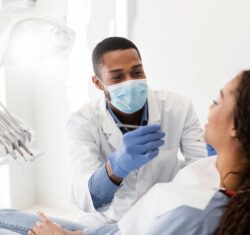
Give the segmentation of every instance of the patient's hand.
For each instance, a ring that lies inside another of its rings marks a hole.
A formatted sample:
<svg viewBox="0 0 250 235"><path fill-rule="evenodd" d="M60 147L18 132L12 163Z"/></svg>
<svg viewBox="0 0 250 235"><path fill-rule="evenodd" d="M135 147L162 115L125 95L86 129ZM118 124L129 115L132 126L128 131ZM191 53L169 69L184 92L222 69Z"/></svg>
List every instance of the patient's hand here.
<svg viewBox="0 0 250 235"><path fill-rule="evenodd" d="M40 220L40 221L36 223L37 224L33 226L32 231L29 231L28 235L65 235L69 233L65 230L59 225L52 222L48 219L47 218L42 212L40 212L38 213Z"/></svg>

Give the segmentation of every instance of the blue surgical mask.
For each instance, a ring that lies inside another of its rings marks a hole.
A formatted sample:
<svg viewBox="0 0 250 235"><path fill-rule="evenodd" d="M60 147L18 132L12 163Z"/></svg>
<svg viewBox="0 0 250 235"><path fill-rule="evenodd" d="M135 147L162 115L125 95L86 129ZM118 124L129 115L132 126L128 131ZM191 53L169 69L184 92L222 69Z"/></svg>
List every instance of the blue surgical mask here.
<svg viewBox="0 0 250 235"><path fill-rule="evenodd" d="M146 79L134 79L136 80L131 80L117 84L109 86L106 87L106 89L109 93L111 100L109 101L113 106L119 110L124 113L131 114L139 110L143 107L146 102L147 98L147 93L148 89Z"/></svg>

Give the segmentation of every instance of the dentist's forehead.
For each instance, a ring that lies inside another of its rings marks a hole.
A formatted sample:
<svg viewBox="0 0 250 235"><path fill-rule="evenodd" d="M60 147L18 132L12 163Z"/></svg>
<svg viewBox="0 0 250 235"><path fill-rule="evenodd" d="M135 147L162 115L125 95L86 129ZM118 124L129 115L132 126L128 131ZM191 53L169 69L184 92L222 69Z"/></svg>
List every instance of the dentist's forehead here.
<svg viewBox="0 0 250 235"><path fill-rule="evenodd" d="M133 66L139 64L141 64L141 61L138 52L134 49L128 49L124 50L117 50L108 52L103 55L101 61L102 65L105 66L109 67L111 69L119 69L119 67L121 68L125 65L129 65Z"/></svg>

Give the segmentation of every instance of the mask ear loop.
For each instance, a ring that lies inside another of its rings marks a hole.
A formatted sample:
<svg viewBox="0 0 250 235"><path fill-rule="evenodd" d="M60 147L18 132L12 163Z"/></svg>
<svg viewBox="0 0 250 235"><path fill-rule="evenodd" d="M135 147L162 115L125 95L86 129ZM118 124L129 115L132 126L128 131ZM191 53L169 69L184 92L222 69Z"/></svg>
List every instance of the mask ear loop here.
<svg viewBox="0 0 250 235"><path fill-rule="evenodd" d="M96 77L102 85L104 89L103 91L104 93L105 98L108 103L112 105L111 100L110 92L108 91L107 87L97 75Z"/></svg>

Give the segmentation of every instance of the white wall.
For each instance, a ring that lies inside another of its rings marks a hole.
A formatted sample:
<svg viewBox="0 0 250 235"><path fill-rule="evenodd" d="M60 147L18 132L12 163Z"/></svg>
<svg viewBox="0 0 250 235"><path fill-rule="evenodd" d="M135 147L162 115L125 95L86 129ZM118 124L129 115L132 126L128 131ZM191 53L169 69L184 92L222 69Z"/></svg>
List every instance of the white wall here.
<svg viewBox="0 0 250 235"><path fill-rule="evenodd" d="M19 0L2 0L2 5L4 6L6 4L18 1Z"/></svg>
<svg viewBox="0 0 250 235"><path fill-rule="evenodd" d="M5 82L6 106L10 112L11 112L27 123L33 128L35 128L33 107L34 103L33 96L33 90L32 86L33 82L33 73L29 69L17 67L15 68L5 68ZM10 199L10 206L14 208L21 209L30 206L36 202L36 167L34 162L30 163L11 161L9 165ZM5 180L8 181L7 176Z"/></svg>
<svg viewBox="0 0 250 235"><path fill-rule="evenodd" d="M190 0L186 1L180 0L138 0L133 2L133 6L129 8L129 18L135 18L129 22L129 36L138 46L141 51L144 64L151 87L156 88L163 88L183 94L191 98L200 117L203 123L206 121L207 108L212 99L216 98L218 90L231 78L244 68L250 68L250 62L249 58L250 52L250 33L249 29L250 21L250 15L248 11L250 7L250 2L246 0L239 1L227 0Z"/></svg>
<svg viewBox="0 0 250 235"><path fill-rule="evenodd" d="M5 78L6 86L6 105L9 110L26 122L33 128L36 134L36 140L35 147L44 151L43 155L31 163L21 163L21 165L14 161L10 163L10 178L12 207L21 209L32 205L35 203L41 203L61 207L70 208L70 169L64 132L66 119L69 113L68 103L66 95L66 89L67 61L58 61L49 65L22 68L18 67L6 69L6 74Z"/></svg>
<svg viewBox="0 0 250 235"><path fill-rule="evenodd" d="M35 105L33 106L34 110L34 119L36 124L37 142L37 146L43 150L44 154L36 161L37 167L37 184L38 202L59 207L70 207L70 163L67 154L67 150L65 132L65 125L69 112L68 100L67 100L65 83L67 72L67 61L61 61L50 66L40 67L35 74L34 95Z"/></svg>

